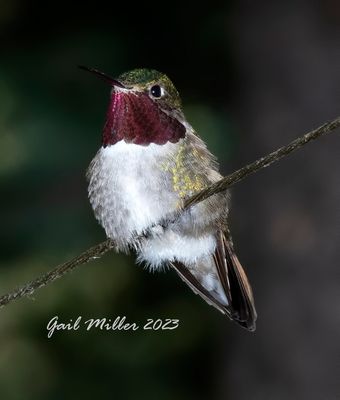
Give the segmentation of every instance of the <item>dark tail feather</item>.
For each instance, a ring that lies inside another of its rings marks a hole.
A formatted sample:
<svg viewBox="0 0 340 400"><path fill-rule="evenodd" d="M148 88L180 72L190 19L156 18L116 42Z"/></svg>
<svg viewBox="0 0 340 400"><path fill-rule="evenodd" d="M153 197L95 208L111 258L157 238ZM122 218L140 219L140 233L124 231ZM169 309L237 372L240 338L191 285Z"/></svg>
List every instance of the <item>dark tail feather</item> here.
<svg viewBox="0 0 340 400"><path fill-rule="evenodd" d="M230 234L219 231L217 239L217 246L215 256L214 256L218 273L229 303L228 307L230 314L230 318L234 320L243 327L251 331L256 330L256 324L255 324L257 317L252 290L247 277L234 251Z"/></svg>

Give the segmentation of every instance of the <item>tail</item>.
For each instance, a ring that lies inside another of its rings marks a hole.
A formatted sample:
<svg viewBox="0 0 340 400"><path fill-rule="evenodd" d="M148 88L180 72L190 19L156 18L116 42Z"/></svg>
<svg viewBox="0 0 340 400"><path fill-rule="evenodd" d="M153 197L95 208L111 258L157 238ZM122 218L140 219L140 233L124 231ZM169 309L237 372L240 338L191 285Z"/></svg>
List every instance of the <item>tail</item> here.
<svg viewBox="0 0 340 400"><path fill-rule="evenodd" d="M228 232L219 231L216 236L216 249L211 259L207 261L205 265L198 264L189 267L179 262L173 262L172 266L180 276L196 294L200 295L203 299L246 329L250 331L255 331L257 317L252 290L247 277L234 251L232 241Z"/></svg>

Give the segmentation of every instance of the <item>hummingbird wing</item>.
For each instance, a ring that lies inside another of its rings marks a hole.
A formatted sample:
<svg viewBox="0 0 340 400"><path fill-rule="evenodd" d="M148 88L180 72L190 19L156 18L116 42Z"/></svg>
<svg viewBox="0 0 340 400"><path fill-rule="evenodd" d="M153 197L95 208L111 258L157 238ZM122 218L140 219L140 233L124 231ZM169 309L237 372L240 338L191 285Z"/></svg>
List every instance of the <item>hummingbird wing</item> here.
<svg viewBox="0 0 340 400"><path fill-rule="evenodd" d="M205 288L198 278L182 263L177 261L173 261L175 262L171 262L171 265L175 270L181 278L193 291L195 293L202 297L207 303L213 306L217 309L224 314L226 314L231 318L230 312L223 303L216 299L213 295L209 290Z"/></svg>
<svg viewBox="0 0 340 400"><path fill-rule="evenodd" d="M215 252L213 255L213 265L216 271L213 271L223 290L227 301L223 301L223 298L215 291L209 290L206 285L202 275L195 273L181 262L172 262L171 265L182 279L195 293L199 295L209 304L213 306L243 327L251 331L255 331L255 322L257 317L251 287L244 271L233 249L232 242L229 234L219 231L217 234L217 244Z"/></svg>

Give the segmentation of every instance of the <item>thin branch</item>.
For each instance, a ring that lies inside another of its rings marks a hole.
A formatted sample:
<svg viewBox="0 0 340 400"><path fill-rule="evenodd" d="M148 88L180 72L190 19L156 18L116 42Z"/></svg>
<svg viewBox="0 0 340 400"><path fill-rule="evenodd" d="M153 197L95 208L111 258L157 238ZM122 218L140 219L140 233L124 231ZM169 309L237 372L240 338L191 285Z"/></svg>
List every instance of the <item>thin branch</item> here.
<svg viewBox="0 0 340 400"><path fill-rule="evenodd" d="M334 120L325 124L293 141L286 146L282 147L275 151L238 170L199 192L186 201L182 211L202 201L215 194L220 193L246 177L264 168L277 161L303 146L309 142L335 130L340 126L340 116ZM115 243L110 239L107 240L92 247L73 259L58 266L37 278L0 297L0 308L5 306L13 301L23 297L32 295L35 291L49 284L75 269L79 265L87 263L102 256L109 251L115 248Z"/></svg>
<svg viewBox="0 0 340 400"><path fill-rule="evenodd" d="M236 183L240 181L263 168L264 168L286 156L313 140L333 131L340 126L340 116L334 120L326 123L318 128L296 139L288 144L269 154L240 169L225 177L194 195L187 200L184 206L185 209L204 200L213 195L221 192L232 186Z"/></svg>
<svg viewBox="0 0 340 400"><path fill-rule="evenodd" d="M35 291L47 285L60 278L67 273L75 269L78 265L82 265L100 257L115 247L114 242L110 238L90 248L69 261L59 265L53 269L37 278L6 294L0 297L0 309L13 301L23 297L32 295Z"/></svg>

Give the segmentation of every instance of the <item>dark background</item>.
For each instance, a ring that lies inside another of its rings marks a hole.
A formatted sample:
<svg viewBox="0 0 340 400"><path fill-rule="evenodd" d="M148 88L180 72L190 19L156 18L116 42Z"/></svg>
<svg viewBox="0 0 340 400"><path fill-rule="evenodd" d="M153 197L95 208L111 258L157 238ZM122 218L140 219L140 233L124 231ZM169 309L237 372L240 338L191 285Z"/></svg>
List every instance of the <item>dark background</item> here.
<svg viewBox="0 0 340 400"><path fill-rule="evenodd" d="M225 174L337 116L340 102L340 6L338 1L230 1L191 4L177 1L156 3L49 2L10 0L0 2L0 152L1 236L0 289L3 293L68 259L106 237L95 220L87 200L85 170L99 146L109 92L103 83L75 67L80 64L97 67L114 76L135 67L152 67L167 73L180 91L188 119L218 156ZM338 132L303 149L276 165L251 177L233 188L231 224L237 251L250 276L255 294L259 318L256 334L248 333L226 319L196 296L171 272L153 274L134 264L134 256L110 254L78 270L32 296L0 311L0 399L54 399L93 398L273 400L289 399L332 400L340 398L340 309L339 305L340 173L340 138ZM47 340L46 324L56 314L63 323L82 315L83 319L122 316L141 324L148 318L180 318L180 327L175 331L100 332L58 332Z"/></svg>

